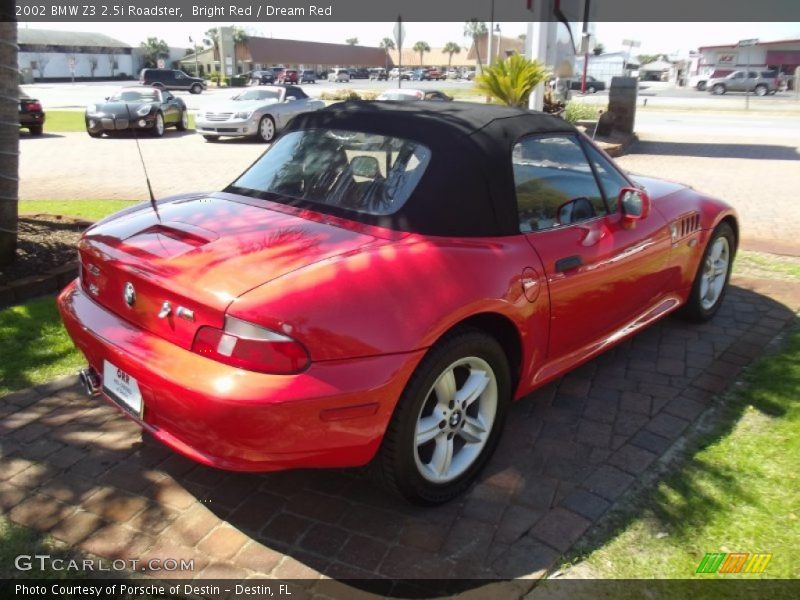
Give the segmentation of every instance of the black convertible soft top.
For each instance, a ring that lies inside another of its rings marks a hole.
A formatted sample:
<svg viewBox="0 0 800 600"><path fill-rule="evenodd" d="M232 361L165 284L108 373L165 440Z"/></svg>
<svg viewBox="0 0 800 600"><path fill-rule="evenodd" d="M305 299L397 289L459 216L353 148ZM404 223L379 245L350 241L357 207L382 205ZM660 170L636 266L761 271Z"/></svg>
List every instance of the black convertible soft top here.
<svg viewBox="0 0 800 600"><path fill-rule="evenodd" d="M431 159L425 173L412 195L396 214L385 216L351 215L357 220L398 230L445 236L497 236L519 234L511 155L514 144L524 135L555 132L575 133L576 129L565 121L544 113L505 107L463 102L375 102L350 101L335 104L322 110L302 114L291 121L286 131L315 128L344 129L397 137L421 143L431 149Z"/></svg>

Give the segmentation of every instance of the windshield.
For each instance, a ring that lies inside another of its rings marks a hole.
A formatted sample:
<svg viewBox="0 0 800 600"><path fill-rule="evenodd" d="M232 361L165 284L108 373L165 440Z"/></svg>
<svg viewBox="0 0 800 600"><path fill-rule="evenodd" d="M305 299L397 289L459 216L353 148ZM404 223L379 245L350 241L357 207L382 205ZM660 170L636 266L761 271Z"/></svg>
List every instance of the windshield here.
<svg viewBox="0 0 800 600"><path fill-rule="evenodd" d="M270 100L280 100L280 90L249 90L233 97L233 100L240 101Z"/></svg>
<svg viewBox="0 0 800 600"><path fill-rule="evenodd" d="M417 92L384 92L379 96L379 100L395 101L410 102L419 100L422 98L422 94Z"/></svg>
<svg viewBox="0 0 800 600"><path fill-rule="evenodd" d="M130 89L121 90L112 95L109 99L111 101L138 102L147 102L160 101L160 98L158 90L152 89L134 90Z"/></svg>
<svg viewBox="0 0 800 600"><path fill-rule="evenodd" d="M377 216L393 214L406 202L419 182L430 160L430 149L414 142L398 138L352 131L317 129L290 132L282 137L232 185L233 191L259 197L269 194L269 199L284 203L286 198Z"/></svg>

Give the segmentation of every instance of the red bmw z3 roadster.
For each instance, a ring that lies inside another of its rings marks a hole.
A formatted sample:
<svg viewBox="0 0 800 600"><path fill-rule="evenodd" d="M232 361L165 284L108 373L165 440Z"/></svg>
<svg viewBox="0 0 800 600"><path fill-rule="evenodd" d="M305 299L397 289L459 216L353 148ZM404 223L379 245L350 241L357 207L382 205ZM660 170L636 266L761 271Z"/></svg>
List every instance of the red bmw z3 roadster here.
<svg viewBox="0 0 800 600"><path fill-rule="evenodd" d="M80 242L81 275L58 298L67 329L89 364L80 374L88 392L114 404L165 445L201 463L228 470L265 471L302 467L370 466L384 484L412 502L434 504L452 499L473 481L497 444L509 404L675 310L698 322L711 318L723 300L738 240L737 216L729 205L678 184L628 175L570 124L546 114L457 102L444 104L347 102L297 117L252 166L222 192L177 196L127 209L89 228Z"/></svg>

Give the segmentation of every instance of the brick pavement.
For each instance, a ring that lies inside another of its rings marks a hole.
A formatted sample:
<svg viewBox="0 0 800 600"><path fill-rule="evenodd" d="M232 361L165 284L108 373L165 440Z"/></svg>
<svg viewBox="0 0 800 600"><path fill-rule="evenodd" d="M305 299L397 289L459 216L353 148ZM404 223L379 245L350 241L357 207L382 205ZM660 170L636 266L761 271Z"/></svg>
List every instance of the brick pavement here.
<svg viewBox="0 0 800 600"><path fill-rule="evenodd" d="M173 574L186 577L357 578L539 578L690 426L719 393L725 390L776 334L793 321L800 304L800 284L785 281L736 279L718 316L710 323L698 327L670 317L513 406L500 447L477 484L463 498L438 508L414 508L376 488L354 471L297 471L269 474L227 473L194 464L154 443L141 442L138 428L103 401L85 398L71 378L11 395L0 404L0 510L14 522L41 530L81 551L108 558L194 558L195 572ZM502 595L521 595L530 581L506 584L521 586Z"/></svg>

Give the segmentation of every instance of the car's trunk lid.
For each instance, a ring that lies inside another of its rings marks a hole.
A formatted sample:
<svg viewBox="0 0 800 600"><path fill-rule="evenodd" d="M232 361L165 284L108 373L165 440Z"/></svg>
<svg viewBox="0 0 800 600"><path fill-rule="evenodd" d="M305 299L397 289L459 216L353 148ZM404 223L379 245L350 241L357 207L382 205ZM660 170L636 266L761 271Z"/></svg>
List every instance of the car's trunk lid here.
<svg viewBox="0 0 800 600"><path fill-rule="evenodd" d="M302 267L374 242L376 237L366 232L304 217L293 211L265 201L238 201L231 194L217 194L209 196L193 197L159 206L160 219L148 208L96 225L87 231L80 244L82 284L97 302L129 321L186 348L190 348L197 327L204 325L222 326L226 309L234 299L252 289Z"/></svg>

